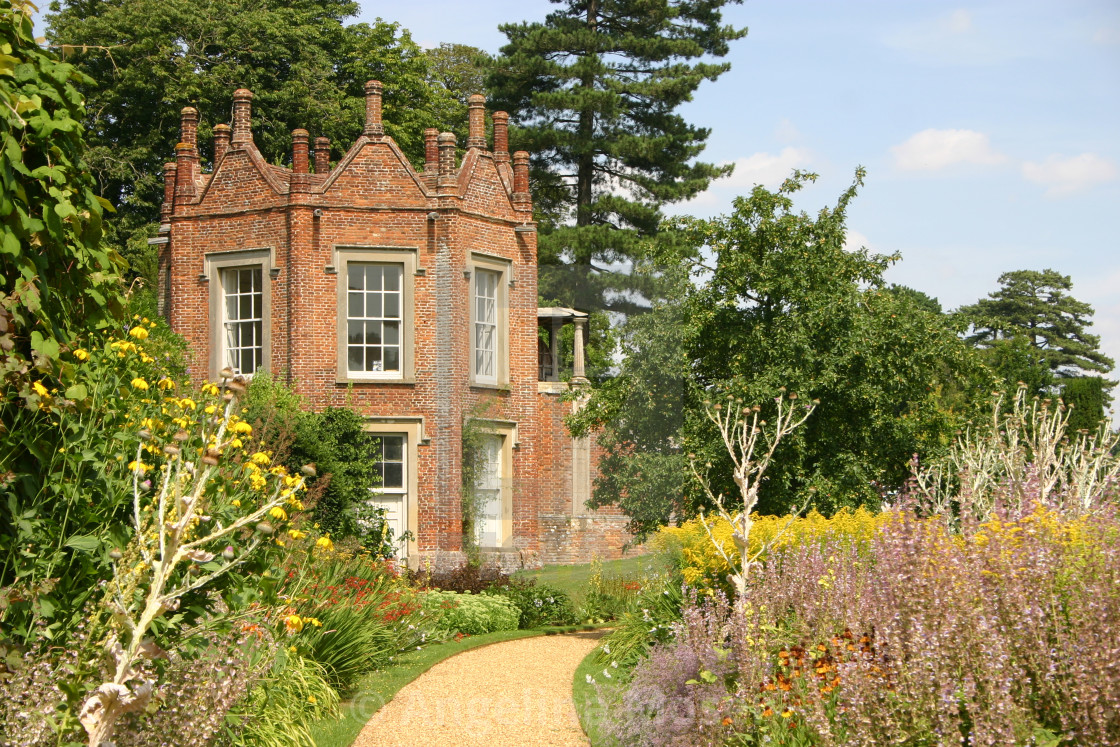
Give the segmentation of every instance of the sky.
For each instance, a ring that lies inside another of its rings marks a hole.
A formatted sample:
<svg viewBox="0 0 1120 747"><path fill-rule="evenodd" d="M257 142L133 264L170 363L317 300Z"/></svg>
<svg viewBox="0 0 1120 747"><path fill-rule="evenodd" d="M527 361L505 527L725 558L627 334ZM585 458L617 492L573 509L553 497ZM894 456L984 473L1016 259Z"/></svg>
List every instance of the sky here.
<svg viewBox="0 0 1120 747"><path fill-rule="evenodd" d="M1096 309L1089 331L1100 336L1102 350L1120 362L1120 112L1120 4L1114 0L979 2L751 0L725 8L724 21L750 31L725 57L732 69L714 82L705 83L681 112L689 122L712 129L703 160L735 164L734 173L688 203L671 206L667 212L709 216L730 212L732 199L760 183L773 189L796 168L818 173L821 179L797 198L799 208L812 212L835 202L860 165L867 169L865 185L849 210L849 244L903 257L887 272L887 280L916 288L938 298L947 311L995 292L1002 272L1053 269L1073 279L1073 295ZM497 52L505 40L499 23L542 20L553 6L545 0L426 1L408 4L362 3L361 20L397 21L425 48L454 41Z"/></svg>

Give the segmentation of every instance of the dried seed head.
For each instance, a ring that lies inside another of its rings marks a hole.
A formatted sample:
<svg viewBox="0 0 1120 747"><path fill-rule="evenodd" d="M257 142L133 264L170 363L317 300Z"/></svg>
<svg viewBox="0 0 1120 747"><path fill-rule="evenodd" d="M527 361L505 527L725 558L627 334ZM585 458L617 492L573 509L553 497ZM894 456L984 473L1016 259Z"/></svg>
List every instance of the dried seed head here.
<svg viewBox="0 0 1120 747"><path fill-rule="evenodd" d="M228 366L223 368L220 372L220 377L224 380L231 379L234 375L234 371Z"/></svg>
<svg viewBox="0 0 1120 747"><path fill-rule="evenodd" d="M108 554L111 559L115 561L120 559L124 556L119 548L113 548Z"/></svg>
<svg viewBox="0 0 1120 747"><path fill-rule="evenodd" d="M141 429L138 433L139 437L143 440L149 440L152 436L151 432L147 429Z"/></svg>
<svg viewBox="0 0 1120 747"><path fill-rule="evenodd" d="M230 561L234 559L236 555L233 546L228 546L222 551L222 556L225 560Z"/></svg>
<svg viewBox="0 0 1120 747"><path fill-rule="evenodd" d="M309 463L302 466L301 470L303 474L309 477L313 477L317 475L317 470L315 464Z"/></svg>
<svg viewBox="0 0 1120 747"><path fill-rule="evenodd" d="M258 523L255 528L257 532L263 535L268 536L272 535L275 531L274 527L270 523L262 521L263 522Z"/></svg>
<svg viewBox="0 0 1120 747"><path fill-rule="evenodd" d="M177 456L181 453L178 447L172 445L168 445L163 448L164 453L170 456Z"/></svg>
<svg viewBox="0 0 1120 747"><path fill-rule="evenodd" d="M184 430L179 430L174 434L173 439L176 441L181 442L185 441L189 439L189 434Z"/></svg>

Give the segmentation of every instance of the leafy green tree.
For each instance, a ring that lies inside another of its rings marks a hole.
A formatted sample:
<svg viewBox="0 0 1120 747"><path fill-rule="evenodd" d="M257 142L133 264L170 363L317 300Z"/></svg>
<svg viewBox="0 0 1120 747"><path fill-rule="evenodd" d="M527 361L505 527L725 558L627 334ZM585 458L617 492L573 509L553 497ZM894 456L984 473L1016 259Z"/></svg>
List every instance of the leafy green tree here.
<svg viewBox="0 0 1120 747"><path fill-rule="evenodd" d="M1067 425L1067 433L1074 433L1083 430L1093 434L1106 418L1106 409L1110 400L1107 394L1109 383L1099 376L1085 376L1066 379L1062 382L1061 391L1062 400L1072 408Z"/></svg>
<svg viewBox="0 0 1120 747"><path fill-rule="evenodd" d="M41 402L42 394L31 380L49 374L55 384L70 385L76 362L63 354L79 334L88 329L105 326L121 308L120 257L102 245L104 202L99 198L87 164L81 123L86 114L78 86L89 81L76 69L40 48L34 41L29 5L1 0L0 5L0 267L0 376L32 408ZM84 393L77 389L67 392L69 398L84 399Z"/></svg>
<svg viewBox="0 0 1120 747"><path fill-rule="evenodd" d="M460 143L464 143L468 133L468 109L467 100L470 95L486 92L486 79L489 56L484 50L468 45L453 43L442 43L437 47L426 51L428 62L428 81L432 88L441 92L437 100L448 108L439 113L440 129L453 132L458 136Z"/></svg>
<svg viewBox="0 0 1120 747"><path fill-rule="evenodd" d="M1022 270L1005 273L999 277L1000 289L975 304L961 307L956 313L973 327L973 334L968 337L969 342L982 349L995 347L1005 340L1017 337L1025 338L1034 358L1040 359L1053 374L1060 378L1083 375L1087 372L1107 373L1114 365L1114 361L1099 350L1099 337L1086 332L1091 323L1092 307L1069 294L1073 284L1070 277L1048 269L1041 271Z"/></svg>
<svg viewBox="0 0 1120 747"><path fill-rule="evenodd" d="M643 307L642 296L653 291L619 268L640 254L640 240L658 232L662 205L688 199L706 189L712 179L731 173L731 168L696 161L710 132L689 124L676 112L705 80L716 80L730 65L698 60L727 55L729 43L747 32L721 24L721 10L728 0L554 0L562 6L540 22L501 25L509 41L493 64L489 85L496 107L510 111L513 145L533 153L534 195L542 223L539 244L542 296L559 298L574 308L631 312Z"/></svg>
<svg viewBox="0 0 1120 747"><path fill-rule="evenodd" d="M595 487L598 504L618 503L630 514L635 531L648 531L674 514L687 517L705 505L696 483L678 479L680 492L665 478L688 453L707 468L715 493L736 494L722 442L702 413L703 402L729 396L762 406L764 418L781 390L821 402L808 422L781 444L760 495L759 511L779 513L808 502L825 512L860 503L878 504L882 493L902 488L912 454L927 455L941 450L975 407L969 392L990 392L991 379L945 315L932 312L926 299L882 288L882 272L897 257L845 251L845 213L863 179L861 173L839 201L814 217L793 210L792 196L815 175L797 174L774 193L758 186L749 197L736 198L733 215L712 220L681 219L675 227L690 249L666 251L661 257L665 266L683 264L692 270L692 283L677 283L678 299L658 303L627 339L627 354L619 380L595 393L576 426L604 428L612 469ZM646 352L651 337L667 343Z"/></svg>
<svg viewBox="0 0 1120 747"><path fill-rule="evenodd" d="M190 104L200 111L200 149L204 162L211 157L211 126L229 120L231 91L244 86L254 91L254 140L267 161L282 163L290 158L290 131L297 127L311 128L314 136L330 137L336 158L360 134L364 109L364 81L375 78L384 81L383 117L387 131L417 163L423 160L423 128L437 125L436 115L447 108L445 91L430 85L428 57L396 23L342 24L359 10L351 0L309 0L293 3L265 0L125 0L110 3L84 0L53 2L47 19L49 41L92 78L82 87L87 97L88 162L102 195L118 209L119 217L108 238L141 272L154 270L147 242L162 199L162 164L172 157L179 134L179 109Z"/></svg>

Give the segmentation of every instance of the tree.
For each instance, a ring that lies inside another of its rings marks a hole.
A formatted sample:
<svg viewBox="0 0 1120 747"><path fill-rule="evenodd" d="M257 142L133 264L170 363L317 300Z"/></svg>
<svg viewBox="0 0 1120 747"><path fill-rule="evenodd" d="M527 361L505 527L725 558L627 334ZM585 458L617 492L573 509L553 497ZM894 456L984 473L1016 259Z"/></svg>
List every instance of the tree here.
<svg viewBox="0 0 1120 747"><path fill-rule="evenodd" d="M747 32L721 24L721 10L728 0L553 0L563 6L540 22L501 25L509 41L493 64L489 84L496 106L510 111L514 144L533 153L534 194L542 224L539 245L542 296L560 298L576 308L630 312L643 307L635 292L648 291L618 268L640 254L639 241L658 232L662 205L688 199L707 188L712 179L729 174L732 167L696 162L710 132L688 124L675 110L690 99L702 81L717 79L730 65L696 60L727 55L729 43Z"/></svg>
<svg viewBox="0 0 1120 747"><path fill-rule="evenodd" d="M1099 351L1099 337L1085 331L1091 325L1092 307L1067 293L1072 287L1071 278L1048 268L1040 272L1023 270L1005 273L999 277L1000 289L975 304L961 307L956 314L973 326L973 334L968 337L969 342L982 349L996 348L1004 341L1019 337L1024 338L1034 357L1059 378L1075 377L1090 372L1108 373L1114 365L1114 361Z"/></svg>
<svg viewBox="0 0 1120 747"><path fill-rule="evenodd" d="M1067 431L1072 434L1083 430L1094 434L1106 417L1106 409L1110 401L1107 392L1108 384L1102 377L1092 376L1085 376L1065 379L1062 383L1061 396L1065 404L1071 408L1067 425Z"/></svg>
<svg viewBox="0 0 1120 747"><path fill-rule="evenodd" d="M438 100L447 106L447 110L440 113L440 127L444 130L454 132L463 144L468 134L468 99L470 95L484 92L486 88L486 79L489 56L484 50L468 45L453 43L442 43L437 47L426 51L429 63L428 81L432 88L443 92Z"/></svg>
<svg viewBox="0 0 1120 747"><path fill-rule="evenodd" d="M31 380L46 376L66 390L75 370L75 360L64 354L82 331L107 325L121 308L120 257L102 245L103 213L107 205L97 197L86 160L81 122L85 112L78 86L89 81L77 70L41 49L34 41L29 5L0 0L0 263L0 376L33 408L46 398L45 384ZM85 399L81 388L63 392L71 399ZM6 408L14 405L6 396Z"/></svg>
<svg viewBox="0 0 1120 747"><path fill-rule="evenodd" d="M423 128L437 125L436 112L446 110L445 93L430 84L427 56L396 23L342 25L359 7L349 0L311 0L295 3L264 0L121 0L111 3L80 0L55 2L47 19L50 42L93 79L82 86L88 101L86 124L90 150L88 160L102 194L120 213L109 240L139 266L149 254L147 242L162 199L162 164L172 156L179 136L179 109L190 104L200 111L199 142L203 161L210 159L211 126L228 121L231 91L242 86L254 91L254 140L266 160L279 163L290 158L290 131L298 126L312 128L314 136L329 136L336 157L360 134L364 109L364 81L374 78L384 81L383 117L387 131L417 163L423 160Z"/></svg>
<svg viewBox="0 0 1120 747"><path fill-rule="evenodd" d="M724 441L704 413L703 403L728 397L762 407L761 418L775 423L774 395L783 389L803 400L820 400L812 418L780 444L758 493L758 511L778 513L809 503L825 513L843 505L878 504L883 493L901 489L908 477L910 456L934 454L948 446L952 433L974 412L973 391L988 395L992 379L946 316L931 311L927 300L882 288L882 272L897 257L845 251L845 212L863 178L861 173L835 206L813 217L793 210L792 195L815 175L797 174L774 193L758 186L750 196L735 199L733 215L712 220L680 219L675 226L687 248L663 250L661 265L689 267L692 283L677 284L678 300L655 302L653 313L637 319L642 335L623 334L627 353L618 382L595 392L575 426L604 429L608 469L596 485L595 502L623 506L640 534L675 516L686 517L711 506L698 480L681 481L677 496L665 490L659 477L688 455L705 470L712 494L737 495ZM671 324L675 314L680 326L655 332L667 345L650 355L632 344L650 339L646 322ZM646 418L642 411L655 406L661 410Z"/></svg>

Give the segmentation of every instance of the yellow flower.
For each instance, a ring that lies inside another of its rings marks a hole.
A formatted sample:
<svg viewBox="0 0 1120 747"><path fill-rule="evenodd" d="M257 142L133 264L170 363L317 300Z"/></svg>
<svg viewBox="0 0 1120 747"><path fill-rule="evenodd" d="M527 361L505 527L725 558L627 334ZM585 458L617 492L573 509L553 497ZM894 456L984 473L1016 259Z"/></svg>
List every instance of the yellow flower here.
<svg viewBox="0 0 1120 747"><path fill-rule="evenodd" d="M241 448L243 445L242 440L235 438L230 441L230 446L234 448Z"/></svg>
<svg viewBox="0 0 1120 747"><path fill-rule="evenodd" d="M317 703L317 698L313 695L308 695L308 703L314 705Z"/></svg>
<svg viewBox="0 0 1120 747"><path fill-rule="evenodd" d="M205 382L201 388L202 392L209 395L213 396L218 394L219 390L215 384L209 382Z"/></svg>
<svg viewBox="0 0 1120 747"><path fill-rule="evenodd" d="M252 433L252 426L247 423L243 421L240 421L231 426L231 430L236 433L240 433L248 435Z"/></svg>
<svg viewBox="0 0 1120 747"><path fill-rule="evenodd" d="M211 415L215 413L218 408L214 405L208 405L204 410L205 414Z"/></svg>
<svg viewBox="0 0 1120 747"><path fill-rule="evenodd" d="M286 513L283 508L279 506L275 506L269 511L269 515L276 519L280 521L285 521L288 517Z"/></svg>
<svg viewBox="0 0 1120 747"><path fill-rule="evenodd" d="M149 385L144 379L140 377L135 377L131 382L131 386L136 389L143 391L149 390Z"/></svg>
<svg viewBox="0 0 1120 747"><path fill-rule="evenodd" d="M44 387L42 383L37 381L32 384L32 387L36 394L42 397L46 397L49 396L48 390Z"/></svg>
<svg viewBox="0 0 1120 747"><path fill-rule="evenodd" d="M140 471L141 473L146 471L152 469L152 466L139 461L133 460L128 465L129 470L134 471Z"/></svg>
<svg viewBox="0 0 1120 747"><path fill-rule="evenodd" d="M313 617L303 617L302 621L305 625L309 624L315 627L322 627L322 623L317 618Z"/></svg>
<svg viewBox="0 0 1120 747"><path fill-rule="evenodd" d="M175 388L175 382L169 378L163 377L157 382L157 386L161 389L166 390L170 390Z"/></svg>
<svg viewBox="0 0 1120 747"><path fill-rule="evenodd" d="M302 630L304 624L302 619L298 614L293 614L288 616L284 619L284 623L289 633L296 633Z"/></svg>
<svg viewBox="0 0 1120 747"><path fill-rule="evenodd" d="M232 506L236 507L240 507L241 503L239 499L234 499L231 503Z"/></svg>
<svg viewBox="0 0 1120 747"><path fill-rule="evenodd" d="M294 540L299 540L309 536L305 533L297 529L289 529L288 532L289 537Z"/></svg>
<svg viewBox="0 0 1120 747"><path fill-rule="evenodd" d="M139 340L144 340L148 338L149 334L147 329L141 326L136 326L129 331L129 335Z"/></svg>
<svg viewBox="0 0 1120 747"><path fill-rule="evenodd" d="M333 543L329 536L325 535L316 540L316 546L323 549L328 550L333 550Z"/></svg>
<svg viewBox="0 0 1120 747"><path fill-rule="evenodd" d="M79 348L73 351L74 357L80 361L88 360L90 356L89 352L81 348Z"/></svg>
<svg viewBox="0 0 1120 747"><path fill-rule="evenodd" d="M251 461L258 465L266 465L270 463L270 459L268 455L262 452L257 452L251 456Z"/></svg>
<svg viewBox="0 0 1120 747"><path fill-rule="evenodd" d="M196 410L197 405L196 405L195 401L189 398L184 398L177 401L180 408L185 409Z"/></svg>

